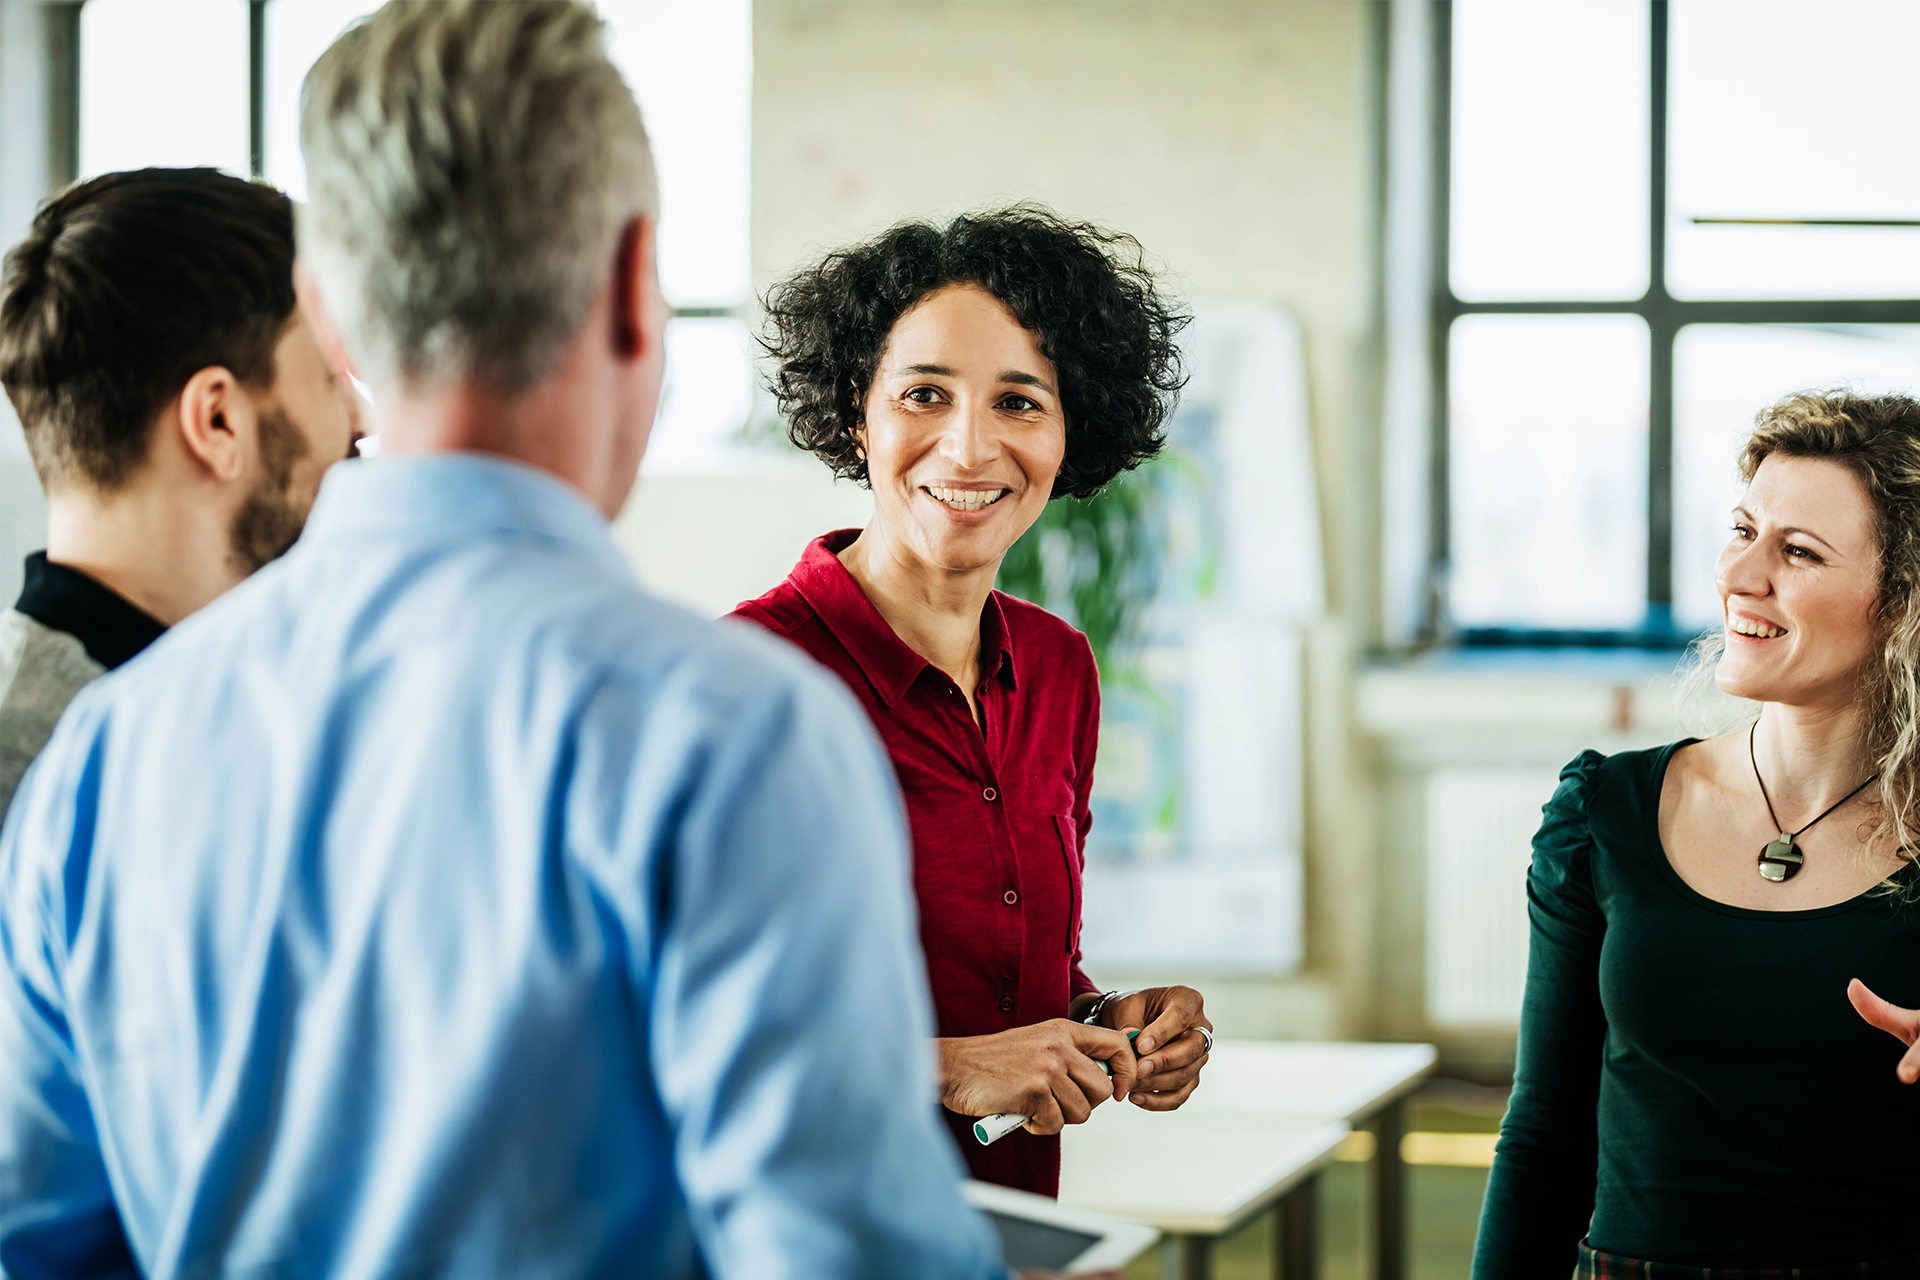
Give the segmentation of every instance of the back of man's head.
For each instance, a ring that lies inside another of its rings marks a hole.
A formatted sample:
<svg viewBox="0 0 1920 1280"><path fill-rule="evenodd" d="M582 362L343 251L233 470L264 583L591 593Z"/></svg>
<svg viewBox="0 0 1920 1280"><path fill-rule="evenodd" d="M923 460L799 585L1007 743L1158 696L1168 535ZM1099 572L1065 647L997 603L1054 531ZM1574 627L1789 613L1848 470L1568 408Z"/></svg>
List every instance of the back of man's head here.
<svg viewBox="0 0 1920 1280"><path fill-rule="evenodd" d="M204 169L149 169L109 174L72 187L42 206L26 239L9 251L0 280L0 379L17 413L42 482L50 491L82 484L108 491L121 487L145 460L155 418L197 370L218 364L250 387L273 383L275 346L295 311L293 214L288 199L275 189Z"/></svg>
<svg viewBox="0 0 1920 1280"><path fill-rule="evenodd" d="M510 392L527 389L553 370L609 274L625 225L656 210L655 178L646 135L633 96L606 55L600 19L576 0L394 0L338 40L311 69L303 92L302 134L311 196L301 215L301 247L336 326L361 367L376 381L481 381Z"/></svg>

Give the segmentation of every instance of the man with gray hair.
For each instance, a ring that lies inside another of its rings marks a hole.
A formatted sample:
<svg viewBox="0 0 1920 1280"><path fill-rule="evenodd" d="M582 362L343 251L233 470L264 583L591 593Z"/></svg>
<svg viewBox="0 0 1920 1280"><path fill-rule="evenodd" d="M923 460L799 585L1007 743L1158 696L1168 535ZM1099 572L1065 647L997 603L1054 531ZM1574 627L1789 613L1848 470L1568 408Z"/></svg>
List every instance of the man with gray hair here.
<svg viewBox="0 0 1920 1280"><path fill-rule="evenodd" d="M907 844L892 776L864 717L837 685L770 640L694 618L639 591L607 528L633 485L660 389L665 309L655 277L654 185L643 124L589 9L571 0L392 3L342 37L308 75L302 124L313 198L302 225L303 287L373 387L382 457L329 475L298 547L79 696L20 793L0 841L0 1270L17 1280L54 1275L977 1277L1001 1274L991 1231L961 1198L957 1159L935 1119L928 1002L911 920Z"/></svg>

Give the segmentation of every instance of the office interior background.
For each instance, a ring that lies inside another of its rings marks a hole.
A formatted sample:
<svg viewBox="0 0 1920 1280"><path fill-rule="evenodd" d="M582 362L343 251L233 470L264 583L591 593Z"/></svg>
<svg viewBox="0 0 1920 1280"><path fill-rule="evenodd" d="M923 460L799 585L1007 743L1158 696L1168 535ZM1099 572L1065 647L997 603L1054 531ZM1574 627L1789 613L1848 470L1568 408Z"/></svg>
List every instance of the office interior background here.
<svg viewBox="0 0 1920 1280"><path fill-rule="evenodd" d="M1686 642L1720 617L1710 574L1737 488L1733 453L1758 407L1805 386L1920 390L1920 7L1904 0L600 0L616 54L641 99L662 179L662 282L673 307L667 399L619 538L648 586L712 617L776 583L815 534L862 523L871 500L789 446L755 371L756 295L788 268L893 221L1026 198L1133 233L1192 306L1189 385L1168 455L1093 503L1057 503L1010 560L1002 584L1060 611L1093 636L1107 687L1084 935L1089 969L1108 986L1172 979L1199 985L1227 1037L1428 1041L1441 1052L1421 1131L1492 1132L1511 1065L1527 942L1524 883L1532 831L1559 766L1585 746L1617 751L1708 730L1731 709L1674 696ZM296 118L304 70L370 0L0 0L0 242L20 239L40 198L75 178L142 165L211 165L304 191ZM1463 1275L1490 1137L1416 1163L1414 1275ZM23 554L41 545L44 507L15 422L0 408L0 597L13 598ZM1348 1227L1331 1223L1328 1274L1341 1268Z"/></svg>

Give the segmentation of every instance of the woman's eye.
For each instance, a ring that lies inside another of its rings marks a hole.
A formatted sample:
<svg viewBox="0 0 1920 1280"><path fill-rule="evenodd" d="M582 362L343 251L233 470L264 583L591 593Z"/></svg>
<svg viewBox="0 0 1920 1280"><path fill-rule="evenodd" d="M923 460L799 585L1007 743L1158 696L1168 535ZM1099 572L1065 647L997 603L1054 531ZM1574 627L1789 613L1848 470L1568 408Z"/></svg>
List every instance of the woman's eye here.
<svg viewBox="0 0 1920 1280"><path fill-rule="evenodd" d="M1007 395L1002 402L1002 406L1012 411L1019 412L1031 412L1039 410L1041 406L1029 398L1018 395Z"/></svg>
<svg viewBox="0 0 1920 1280"><path fill-rule="evenodd" d="M1788 557L1800 560L1809 563L1821 563L1820 557L1808 548L1793 544L1787 544L1785 551Z"/></svg>
<svg viewBox="0 0 1920 1280"><path fill-rule="evenodd" d="M1751 541L1754 535L1752 530L1747 526L1737 523L1732 526L1733 533L1735 537L1742 541Z"/></svg>
<svg viewBox="0 0 1920 1280"><path fill-rule="evenodd" d="M905 392L904 398L919 403L936 403L939 393L934 388L926 386L917 386Z"/></svg>

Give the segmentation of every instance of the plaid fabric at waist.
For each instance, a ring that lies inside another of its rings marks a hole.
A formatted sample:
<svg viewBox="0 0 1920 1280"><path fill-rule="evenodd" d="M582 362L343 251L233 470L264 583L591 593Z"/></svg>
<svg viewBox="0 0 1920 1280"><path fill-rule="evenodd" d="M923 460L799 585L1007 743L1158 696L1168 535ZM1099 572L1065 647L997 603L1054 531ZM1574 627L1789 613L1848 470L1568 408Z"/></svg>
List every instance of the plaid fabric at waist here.
<svg viewBox="0 0 1920 1280"><path fill-rule="evenodd" d="M1573 1280L1920 1280L1920 1253L1869 1261L1790 1268L1727 1268L1650 1262L1592 1250L1583 1240Z"/></svg>

